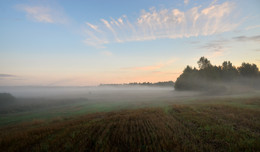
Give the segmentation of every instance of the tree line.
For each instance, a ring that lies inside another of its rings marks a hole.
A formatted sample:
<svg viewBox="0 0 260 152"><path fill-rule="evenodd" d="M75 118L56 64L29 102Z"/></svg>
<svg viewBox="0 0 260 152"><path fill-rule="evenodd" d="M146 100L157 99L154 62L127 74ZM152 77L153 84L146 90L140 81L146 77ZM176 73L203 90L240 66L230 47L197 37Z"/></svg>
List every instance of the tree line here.
<svg viewBox="0 0 260 152"><path fill-rule="evenodd" d="M162 82L158 82L154 83L148 82L144 82L140 83L136 82L131 83L117 84L101 84L98 86L112 86L116 87L121 86L141 86L156 87L174 87L174 82L172 81L164 81Z"/></svg>
<svg viewBox="0 0 260 152"><path fill-rule="evenodd" d="M248 79L259 79L260 77L260 73L258 67L254 64L247 63L243 62L241 66L237 67L236 67L229 61L224 61L221 66L220 64L219 66L213 65L211 63L207 58L203 57L201 57L197 63L199 68L192 68L191 66L187 66L184 70L182 74L178 77L175 83L175 89L178 90L203 90L208 89L213 86L209 85L210 81L211 82L219 83L217 82L225 82L223 83L230 82L236 80L245 78Z"/></svg>

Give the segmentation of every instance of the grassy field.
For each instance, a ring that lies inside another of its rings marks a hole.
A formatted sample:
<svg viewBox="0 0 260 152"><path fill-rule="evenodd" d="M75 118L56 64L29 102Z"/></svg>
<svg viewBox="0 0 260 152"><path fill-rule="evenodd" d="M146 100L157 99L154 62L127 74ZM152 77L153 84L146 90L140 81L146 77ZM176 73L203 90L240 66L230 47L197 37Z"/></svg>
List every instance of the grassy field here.
<svg viewBox="0 0 260 152"><path fill-rule="evenodd" d="M169 104L157 107L150 107L148 106L139 108L110 110L103 110L106 112L99 112L69 117L56 117L50 120L44 119L36 119L19 123L4 125L0 128L0 149L3 151L150 151L246 151L260 151L260 97L252 97L238 98L230 97L228 98L215 98L195 99L184 102Z"/></svg>
<svg viewBox="0 0 260 152"><path fill-rule="evenodd" d="M151 101L149 103L145 102L121 102L117 101L101 102L89 101L85 99L73 99L70 103L64 104L53 105L45 107L24 106L16 108L12 108L10 111L0 114L0 126L10 125L25 122L37 120L52 121L52 119L72 117L73 116L80 116L80 115L92 113L97 112L105 112L116 111L126 109L133 109L145 107L162 107L168 104L166 103L161 102L163 103L158 102L158 103Z"/></svg>

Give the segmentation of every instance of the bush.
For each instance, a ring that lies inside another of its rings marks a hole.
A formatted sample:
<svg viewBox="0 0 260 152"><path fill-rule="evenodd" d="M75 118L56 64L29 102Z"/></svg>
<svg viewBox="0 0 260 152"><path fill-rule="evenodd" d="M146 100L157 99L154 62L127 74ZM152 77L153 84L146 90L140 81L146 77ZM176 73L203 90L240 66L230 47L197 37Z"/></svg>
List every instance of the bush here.
<svg viewBox="0 0 260 152"><path fill-rule="evenodd" d="M15 97L8 93L0 93L0 104L1 106L10 104L15 102L16 98L15 100Z"/></svg>

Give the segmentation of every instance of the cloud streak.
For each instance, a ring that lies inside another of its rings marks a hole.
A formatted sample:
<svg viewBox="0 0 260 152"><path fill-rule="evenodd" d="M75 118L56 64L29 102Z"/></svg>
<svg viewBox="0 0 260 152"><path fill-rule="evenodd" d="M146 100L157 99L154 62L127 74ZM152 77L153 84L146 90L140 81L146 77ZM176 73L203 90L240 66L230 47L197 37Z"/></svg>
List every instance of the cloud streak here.
<svg viewBox="0 0 260 152"><path fill-rule="evenodd" d="M141 71L151 71L160 69L169 65L175 62L176 60L177 59L172 59L165 62L162 62L154 65L146 66L133 67L127 68L121 68L124 70Z"/></svg>
<svg viewBox="0 0 260 152"><path fill-rule="evenodd" d="M0 74L0 78L4 78L13 77L17 77L15 75L5 74Z"/></svg>
<svg viewBox="0 0 260 152"><path fill-rule="evenodd" d="M241 36L234 37L229 39L224 39L214 40L206 43L198 47L199 49L203 49L211 51L210 53L211 53L210 57L215 57L223 55L227 49L229 44L236 42L240 43L241 42L256 42L256 43L260 42L260 35L250 36L241 35ZM259 51L259 49L255 49L254 51Z"/></svg>
<svg viewBox="0 0 260 152"><path fill-rule="evenodd" d="M257 36L248 36L250 37L246 36L242 36L234 37L233 39L237 41L251 41L260 42L260 35L255 35Z"/></svg>
<svg viewBox="0 0 260 152"><path fill-rule="evenodd" d="M221 40L217 40L211 41L199 47L199 49L204 49L209 50L215 52L222 52L226 47L226 45L231 41L224 39L219 39Z"/></svg>
<svg viewBox="0 0 260 152"><path fill-rule="evenodd" d="M39 6L20 5L19 5L16 5L17 9L25 12L27 17L28 18L36 22L49 23L56 23L65 24L67 21L66 17L61 12L56 9L53 9L49 7Z"/></svg>
<svg viewBox="0 0 260 152"><path fill-rule="evenodd" d="M189 2L189 0L184 0L184 4L187 5Z"/></svg>
<svg viewBox="0 0 260 152"><path fill-rule="evenodd" d="M234 37L230 39L224 39L214 40L206 43L199 47L197 48L202 49L204 49L209 50L215 52L222 52L226 47L227 49L227 45L234 42L242 42L240 41L247 42L260 42L260 35L251 36L247 36L244 35L240 36Z"/></svg>
<svg viewBox="0 0 260 152"><path fill-rule="evenodd" d="M255 26L250 26L244 29L246 30L250 30L258 28L260 28L260 25L253 25Z"/></svg>
<svg viewBox="0 0 260 152"><path fill-rule="evenodd" d="M100 52L101 55L106 56L112 56L113 55L112 52L108 51L104 51Z"/></svg>
<svg viewBox="0 0 260 152"><path fill-rule="evenodd" d="M160 39L168 38L169 39L173 39L187 37L191 37L203 35L205 36L224 32L229 31L234 29L238 24L232 22L229 15L232 11L234 7L234 3L226 2L221 4L213 4L206 8L194 7L187 11L182 11L178 9L169 9L157 10L154 8L152 8L148 11L143 10L139 16L131 22L125 14L119 18L110 18L110 20L100 19L100 22L96 25L89 23L86 24L85 31L86 38L84 41L87 45L96 46L101 46L110 43L118 43L136 41L142 41Z"/></svg>

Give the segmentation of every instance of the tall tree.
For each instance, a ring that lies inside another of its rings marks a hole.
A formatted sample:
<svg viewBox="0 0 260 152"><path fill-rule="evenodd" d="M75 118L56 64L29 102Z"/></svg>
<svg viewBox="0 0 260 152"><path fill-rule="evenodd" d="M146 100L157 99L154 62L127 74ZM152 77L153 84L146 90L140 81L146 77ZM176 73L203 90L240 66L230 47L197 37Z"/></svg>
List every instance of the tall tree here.
<svg viewBox="0 0 260 152"><path fill-rule="evenodd" d="M189 66L186 67L183 72L177 79L175 83L175 89L180 90L202 90L217 89L224 90L225 86L221 84L223 82L228 83L229 81L233 81L237 79L241 76L246 77L256 77L260 78L260 73L258 68L255 64L243 63L240 67L236 68L230 61L224 61L222 65L223 66L220 66L212 65L208 59L204 57L201 57L198 62L197 62L199 66L199 70L196 69ZM259 79L245 79L240 79L240 80L242 84L242 80L244 84L242 85L258 86Z"/></svg>
<svg viewBox="0 0 260 152"><path fill-rule="evenodd" d="M203 57L201 57L198 62L197 62L200 69L204 69L212 66L210 62L207 58Z"/></svg>
<svg viewBox="0 0 260 152"><path fill-rule="evenodd" d="M259 74L258 70L259 70L257 66L254 64L246 63L244 61L240 67L238 67L238 72L239 70L240 75L245 76L253 77L258 76L258 72Z"/></svg>
<svg viewBox="0 0 260 152"><path fill-rule="evenodd" d="M222 78L228 80L238 77L239 73L235 66L234 67L230 61L224 61L222 64L221 71L222 69L221 73L222 71Z"/></svg>

